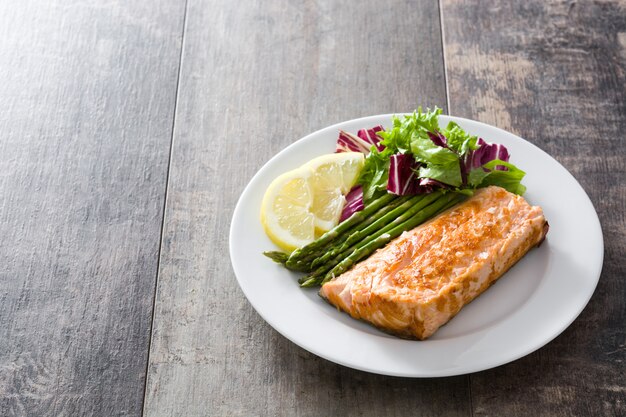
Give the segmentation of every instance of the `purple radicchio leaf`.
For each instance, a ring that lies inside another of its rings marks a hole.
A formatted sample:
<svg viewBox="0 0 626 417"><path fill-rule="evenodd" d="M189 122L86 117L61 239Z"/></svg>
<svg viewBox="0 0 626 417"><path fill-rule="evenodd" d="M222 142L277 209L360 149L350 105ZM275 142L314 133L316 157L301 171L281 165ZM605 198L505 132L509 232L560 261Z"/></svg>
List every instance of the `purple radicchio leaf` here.
<svg viewBox="0 0 626 417"><path fill-rule="evenodd" d="M477 142L479 148L471 152L466 156L465 165L467 171L478 168L493 160L497 159L508 162L510 156L506 147L501 144L488 143L481 138L479 138ZM495 167L495 170L505 171L509 168L499 165Z"/></svg>
<svg viewBox="0 0 626 417"><path fill-rule="evenodd" d="M372 145L376 146L377 150L381 151L385 147L380 143L382 139L376 133L383 130L383 126L375 126L374 128L368 129L362 129L358 131L358 136L351 133L340 130L336 148L336 153L343 152L361 152L367 156L370 152Z"/></svg>
<svg viewBox="0 0 626 417"><path fill-rule="evenodd" d="M346 201L339 220L340 223L347 219L357 212L363 210L364 206L363 199L363 189L360 185L356 185L351 189L345 197Z"/></svg>
<svg viewBox="0 0 626 417"><path fill-rule="evenodd" d="M408 154L395 154L390 157L389 177L387 187L388 192L399 195L404 195L427 194L432 192L437 189L444 188L449 188L447 185L431 178L417 178L417 171L422 164L416 161L412 155Z"/></svg>
<svg viewBox="0 0 626 417"><path fill-rule="evenodd" d="M367 155L371 146L370 144L364 141L359 137L347 132L340 130L339 135L336 146L336 153L343 152L361 152Z"/></svg>
<svg viewBox="0 0 626 417"><path fill-rule="evenodd" d="M427 194L441 188L448 188L448 185L436 180L429 178L421 178L417 187L416 188L416 194Z"/></svg>
<svg viewBox="0 0 626 417"><path fill-rule="evenodd" d="M445 136L440 132L432 133L433 132L428 132L428 134L432 142L436 145L444 148L448 148L447 144L447 140Z"/></svg>
<svg viewBox="0 0 626 417"><path fill-rule="evenodd" d="M376 133L385 130L380 124L370 129L362 129L357 132L358 137L371 144L371 145L375 145L378 151L382 151L385 147L381 143L382 138Z"/></svg>
<svg viewBox="0 0 626 417"><path fill-rule="evenodd" d="M417 193L418 180L415 170L418 168L419 164L411 154L395 154L390 156L390 160L389 175L387 187L388 192L398 195L408 195Z"/></svg>

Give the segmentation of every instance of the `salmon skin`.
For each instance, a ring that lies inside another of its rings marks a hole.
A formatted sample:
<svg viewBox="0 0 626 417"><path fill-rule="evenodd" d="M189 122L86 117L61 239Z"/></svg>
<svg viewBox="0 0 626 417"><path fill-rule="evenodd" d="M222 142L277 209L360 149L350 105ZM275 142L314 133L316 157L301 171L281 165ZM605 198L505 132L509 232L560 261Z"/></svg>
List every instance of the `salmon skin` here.
<svg viewBox="0 0 626 417"><path fill-rule="evenodd" d="M458 313L462 308L490 286L532 248L542 243L549 227L540 207L530 205L521 197L494 185L476 191L472 197L416 228L403 234L348 271L322 286L319 294L333 305L355 318L368 322L386 332L408 339L426 339Z"/></svg>

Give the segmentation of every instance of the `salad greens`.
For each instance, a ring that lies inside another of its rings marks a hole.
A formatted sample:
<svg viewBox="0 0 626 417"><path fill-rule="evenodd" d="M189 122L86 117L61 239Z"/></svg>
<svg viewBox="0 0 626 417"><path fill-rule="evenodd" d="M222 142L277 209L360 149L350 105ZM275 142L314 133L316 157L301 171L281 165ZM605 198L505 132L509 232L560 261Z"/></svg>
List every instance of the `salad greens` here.
<svg viewBox="0 0 626 417"><path fill-rule="evenodd" d="M400 117L394 116L392 128L388 131L380 130L376 133L382 140L375 146L371 146L358 182L363 187L363 197L366 204L382 192L404 195L428 193L439 188L455 190L483 187L489 185L498 185L514 193L523 194L526 188L520 183L525 173L508 162L509 154L504 145L488 143L482 139L467 133L456 122L451 122L443 129L439 126L438 117L442 111L437 107L433 110L427 109L424 113L420 107L414 113Z"/></svg>

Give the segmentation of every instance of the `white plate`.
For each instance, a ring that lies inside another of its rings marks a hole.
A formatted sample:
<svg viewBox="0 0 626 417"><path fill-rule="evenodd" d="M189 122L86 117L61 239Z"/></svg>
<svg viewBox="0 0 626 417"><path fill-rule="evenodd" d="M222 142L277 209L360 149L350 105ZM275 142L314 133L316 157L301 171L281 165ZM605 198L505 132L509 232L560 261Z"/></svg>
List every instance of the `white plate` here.
<svg viewBox="0 0 626 417"><path fill-rule="evenodd" d="M235 209L230 230L230 254L234 270L242 290L257 312L275 329L294 343L321 357L349 367L380 374L410 377L451 376L479 371L507 363L526 355L545 345L567 328L586 306L597 285L603 262L603 237L598 217L586 193L568 171L550 156L532 144L508 132L479 122L453 117L440 116L440 126L453 119L469 132L492 142L503 143L511 153L511 162L527 172L523 182L527 187L526 199L532 204L541 206L550 225L546 241L538 248L532 250L491 288L467 306L454 318L426 341L406 341L383 333L338 311L322 300L315 289L301 290L296 281L299 275L283 268L262 255L263 251L276 248L265 235L259 220L259 210L264 191L275 177L321 154L333 152L339 128L352 132L380 124L389 127L392 115L380 115L343 122L308 135L285 149L263 166L246 187Z"/></svg>

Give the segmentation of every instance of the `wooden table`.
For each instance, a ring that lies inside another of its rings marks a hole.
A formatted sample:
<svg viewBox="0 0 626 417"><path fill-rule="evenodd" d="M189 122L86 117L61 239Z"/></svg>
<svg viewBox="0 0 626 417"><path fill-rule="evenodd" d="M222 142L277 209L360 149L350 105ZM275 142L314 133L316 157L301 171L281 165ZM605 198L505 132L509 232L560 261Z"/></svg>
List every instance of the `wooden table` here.
<svg viewBox="0 0 626 417"><path fill-rule="evenodd" d="M293 416L491 415L614 416L626 414L625 338L626 334L626 1L373 1L165 1L32 0L0 3L0 415L5 416L202 416L288 415ZM515 132L551 154L581 182L599 212L605 239L604 269L593 298L577 320L549 345L508 365L470 375L436 379L407 379L379 376L349 369L311 355L279 335L255 313L236 283L227 252L230 219L240 192L259 167L278 151L308 133L336 122L367 115L411 110L419 104L442 107L451 114L476 119Z"/></svg>

